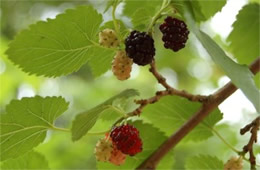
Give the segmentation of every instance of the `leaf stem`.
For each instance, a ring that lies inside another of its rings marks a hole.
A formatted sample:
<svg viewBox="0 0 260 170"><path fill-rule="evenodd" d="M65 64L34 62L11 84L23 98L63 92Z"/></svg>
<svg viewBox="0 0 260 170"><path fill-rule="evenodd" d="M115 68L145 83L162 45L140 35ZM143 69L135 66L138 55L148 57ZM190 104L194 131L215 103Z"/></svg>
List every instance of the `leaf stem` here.
<svg viewBox="0 0 260 170"><path fill-rule="evenodd" d="M119 38L121 42L121 38L119 29L115 14L118 3L118 1L116 0L113 5L112 12L113 23L115 28L115 31L118 38L119 36Z"/></svg>
<svg viewBox="0 0 260 170"><path fill-rule="evenodd" d="M162 12L169 6L170 2L171 1L165 0L163 0L160 10L154 15L151 22L148 27L148 31L146 31L150 34L152 34L152 28L157 20L159 18L160 18Z"/></svg>
<svg viewBox="0 0 260 170"><path fill-rule="evenodd" d="M223 143L232 150L238 154L241 152L236 149L230 144L221 136L219 132L212 127L207 126L209 127L207 128L211 128L210 129Z"/></svg>
<svg viewBox="0 0 260 170"><path fill-rule="evenodd" d="M71 132L70 129L62 128L57 127L53 126L50 128L53 130L65 132Z"/></svg>
<svg viewBox="0 0 260 170"><path fill-rule="evenodd" d="M108 131L98 132L88 132L87 135L92 136L103 135L109 132L111 130L106 130Z"/></svg>

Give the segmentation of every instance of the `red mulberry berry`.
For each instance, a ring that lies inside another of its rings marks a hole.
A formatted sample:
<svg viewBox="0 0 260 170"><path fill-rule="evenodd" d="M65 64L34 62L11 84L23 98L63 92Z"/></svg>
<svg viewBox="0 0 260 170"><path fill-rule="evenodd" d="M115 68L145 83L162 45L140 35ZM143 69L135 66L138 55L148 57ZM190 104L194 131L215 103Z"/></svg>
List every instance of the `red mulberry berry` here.
<svg viewBox="0 0 260 170"><path fill-rule="evenodd" d="M187 29L187 25L182 21L178 19L170 17L168 17L163 21L165 21L164 23L160 25L160 29L163 34L162 40L164 41L164 47L168 49L170 48L171 49L176 52L185 47L185 44L188 38L189 30Z"/></svg>
<svg viewBox="0 0 260 170"><path fill-rule="evenodd" d="M109 161L110 158L113 150L113 146L112 141L104 138L102 139L101 139L97 142L94 153L95 153L96 159L99 161L105 162Z"/></svg>
<svg viewBox="0 0 260 170"><path fill-rule="evenodd" d="M127 125L124 125L116 127L111 131L110 136L112 140L114 145L116 146L118 150L122 151L125 154L129 154L127 155L133 156L138 153L142 151L142 142L139 136L139 132L136 128L131 125Z"/></svg>
<svg viewBox="0 0 260 170"><path fill-rule="evenodd" d="M125 51L118 51L114 58L113 62L112 63L112 71L119 81L120 80L125 80L129 78L131 73L132 67L133 62L132 59L127 56Z"/></svg>
<svg viewBox="0 0 260 170"><path fill-rule="evenodd" d="M155 53L154 41L153 38L144 32L134 31L132 31L125 41L126 49L125 49L128 56L133 59L133 62L139 65L141 65L143 66L148 64L151 63L154 57Z"/></svg>
<svg viewBox="0 0 260 170"><path fill-rule="evenodd" d="M111 47L115 47L119 46L120 41L119 40L116 35L115 31L111 29L106 29L102 30L99 34L99 44L101 44L101 45L109 48Z"/></svg>

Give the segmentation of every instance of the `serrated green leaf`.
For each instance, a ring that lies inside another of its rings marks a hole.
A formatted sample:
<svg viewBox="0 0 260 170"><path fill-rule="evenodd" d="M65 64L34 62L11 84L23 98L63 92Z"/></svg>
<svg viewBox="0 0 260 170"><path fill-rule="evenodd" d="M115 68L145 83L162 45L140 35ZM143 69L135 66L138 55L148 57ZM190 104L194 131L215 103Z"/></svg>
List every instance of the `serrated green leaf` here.
<svg viewBox="0 0 260 170"><path fill-rule="evenodd" d="M133 0L126 0L124 1L125 3L123 11L124 14L131 17L138 9L143 8L144 8L149 11L149 15L152 16L154 15L157 10L157 8L161 6L162 2L163 1L156 1L158 0L153 1L149 0L137 0L139 1Z"/></svg>
<svg viewBox="0 0 260 170"><path fill-rule="evenodd" d="M221 9L225 6L226 2L226 0L215 0L201 1L202 0L198 1L202 12L206 19L208 19L213 16L218 12L222 10Z"/></svg>
<svg viewBox="0 0 260 170"><path fill-rule="evenodd" d="M251 101L258 112L260 113L260 100L259 95L260 97L260 92L257 88L254 82L252 73L247 66L238 64L236 63L228 57L225 53L208 35L201 31L194 31L197 37L217 65L221 67L226 74L237 87L240 88L247 98Z"/></svg>
<svg viewBox="0 0 260 170"><path fill-rule="evenodd" d="M229 36L227 40L231 42L229 46L231 51L237 59L239 63L244 64L249 64L255 60L256 58L260 56L260 50L259 52L260 42L260 38L259 40L260 35L259 33L260 27L259 29L260 21L259 17L260 9L260 5L255 3L253 4L249 4L245 6L240 10L236 20L233 24L233 29Z"/></svg>
<svg viewBox="0 0 260 170"><path fill-rule="evenodd" d="M149 10L148 10L144 8L141 8L139 9L133 14L132 19L133 20L131 20L135 30L143 31L147 31L148 25L151 23L152 19L153 16L151 15L150 14Z"/></svg>
<svg viewBox="0 0 260 170"><path fill-rule="evenodd" d="M69 9L63 14L58 15L55 19L48 19L47 22L40 21L18 34L14 41L12 41L6 53L12 62L22 68L22 70L31 74L42 75L50 77L54 77L69 74L76 71L84 64L91 59L91 61L102 60L105 58L106 62L111 55L106 48L99 46L97 42L96 44L99 27L102 22L102 15L98 14L97 11L90 6L81 6L74 9ZM103 72L107 70L108 66L102 65L96 65L93 62L91 67L97 70L101 69ZM98 72L94 70L94 74L100 75L101 71ZM102 57L97 59L96 56Z"/></svg>
<svg viewBox="0 0 260 170"><path fill-rule="evenodd" d="M6 114L1 114L0 121L0 142L1 160L4 160L17 157L27 152L39 144L44 140L46 135L46 131L53 128L53 124L54 120L64 112L68 107L68 103L61 97L49 97L43 98L39 96L29 98L24 98L20 100L13 100L6 108Z"/></svg>
<svg viewBox="0 0 260 170"><path fill-rule="evenodd" d="M129 124L131 124L135 126L139 131L139 133L143 143L143 151L132 157L128 156L124 164L120 165L121 166L116 166L110 163L98 162L96 166L100 169L134 169L143 161L155 150L156 150L161 143L167 139L165 135L157 128L150 124L144 123L143 122L139 120L140 121L133 121L135 122L130 121ZM173 157L171 152L171 155L168 155L168 163L173 162ZM161 166L166 169L167 169L171 168L172 164L168 164L170 165L168 167L164 166Z"/></svg>
<svg viewBox="0 0 260 170"><path fill-rule="evenodd" d="M96 77L100 76L101 75L107 71L111 68L111 63L116 52L116 51L111 50L98 47L92 47L91 50L91 54L92 56L88 62L88 64L91 68L92 74Z"/></svg>
<svg viewBox="0 0 260 170"><path fill-rule="evenodd" d="M186 2L188 3L188 4L190 8L189 8L191 13L192 13L193 16L196 21L198 22L207 20L203 13L202 14L201 8L199 2L200 1L194 1L190 0Z"/></svg>
<svg viewBox="0 0 260 170"><path fill-rule="evenodd" d="M194 156L187 159L185 166L186 170L202 169L205 170L220 169L224 169L224 163L216 157L215 156L205 155L197 155L199 156Z"/></svg>
<svg viewBox="0 0 260 170"><path fill-rule="evenodd" d="M165 132L167 136L171 135L174 131L181 127L194 113L198 111L202 104L198 103L192 102L186 99L176 96L166 96L156 103L152 105L148 105L148 106L144 108L142 115L150 120L154 125L156 127L160 129ZM212 136L213 134L210 129L212 127L220 120L222 119L222 115L218 109L214 111L193 130L184 140L188 140L199 141L204 140Z"/></svg>
<svg viewBox="0 0 260 170"><path fill-rule="evenodd" d="M18 169L22 170L29 169L50 169L48 163L48 162L45 157L41 154L37 152L33 151L31 151L26 154L15 159L10 159L4 162L1 167L3 169L11 169L9 170Z"/></svg>
<svg viewBox="0 0 260 170"><path fill-rule="evenodd" d="M112 105L114 100L121 98L128 98L139 95L139 94L136 90L132 89L128 89L124 91L113 97L109 99L103 103L89 110L82 113L78 114L73 122L71 132L72 130L72 140L74 141L78 140L86 134L95 124L101 113L107 110L112 108L111 105Z"/></svg>
<svg viewBox="0 0 260 170"><path fill-rule="evenodd" d="M188 2L190 7L190 11L193 15L194 18L197 22L209 20L208 19L213 16L218 12L221 11L221 10L226 3L226 0L210 0L206 1L194 0L189 0Z"/></svg>

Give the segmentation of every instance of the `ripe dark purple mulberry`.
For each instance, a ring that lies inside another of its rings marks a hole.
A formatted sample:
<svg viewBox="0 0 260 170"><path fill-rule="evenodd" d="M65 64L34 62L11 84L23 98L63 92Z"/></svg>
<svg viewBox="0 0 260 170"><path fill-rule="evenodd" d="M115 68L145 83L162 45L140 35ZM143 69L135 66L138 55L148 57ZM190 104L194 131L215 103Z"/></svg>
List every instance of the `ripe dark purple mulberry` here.
<svg viewBox="0 0 260 170"><path fill-rule="evenodd" d="M127 154L131 156L133 156L138 153L142 151L142 141L139 136L139 132L134 126L130 125L126 124L128 125L123 125L116 127L111 131L110 136L113 142L113 143L117 148L119 150L125 154Z"/></svg>
<svg viewBox="0 0 260 170"><path fill-rule="evenodd" d="M128 56L133 59L133 62L139 65L141 65L143 66L148 64L151 63L154 57L155 53L154 41L153 38L146 33L144 32L134 31L133 30L127 38L126 37L125 43L126 47L125 51L126 51Z"/></svg>
<svg viewBox="0 0 260 170"><path fill-rule="evenodd" d="M162 40L164 41L164 47L168 49L171 49L176 52L185 47L185 44L188 38L189 30L187 29L187 25L182 21L178 19L168 16L164 21L165 21L164 23L160 25L160 29L163 34Z"/></svg>

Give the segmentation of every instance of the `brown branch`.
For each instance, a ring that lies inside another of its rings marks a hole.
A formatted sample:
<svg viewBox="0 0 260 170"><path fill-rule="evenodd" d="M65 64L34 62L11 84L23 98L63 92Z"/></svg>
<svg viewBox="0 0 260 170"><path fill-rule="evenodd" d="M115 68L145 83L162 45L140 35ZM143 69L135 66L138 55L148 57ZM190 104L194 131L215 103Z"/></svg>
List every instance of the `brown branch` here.
<svg viewBox="0 0 260 170"><path fill-rule="evenodd" d="M173 148L191 131L207 116L221 103L228 97L237 90L236 86L230 82L213 94L209 99L204 102L202 106L190 119L171 136L155 151L140 165L136 168L139 169L155 169L160 160ZM255 74L259 72L260 66L260 58L259 58L253 62L250 66L250 70Z"/></svg>
<svg viewBox="0 0 260 170"><path fill-rule="evenodd" d="M243 154L247 154L245 153L249 152L249 159L251 167L252 170L255 170L256 168L256 159L253 152L253 144L257 142L257 133L260 127L260 116L240 130L240 134L243 135L247 132L249 132L250 130L251 135L250 139L248 143L248 144L243 147Z"/></svg>
<svg viewBox="0 0 260 170"><path fill-rule="evenodd" d="M187 92L183 90L178 90L172 87L166 82L166 78L164 77L157 71L156 66L154 61L152 61L152 63L150 65L150 71L161 85L166 88L167 94L168 95L174 95L183 97L189 99L191 101L196 101L203 102L207 100L208 98L208 96L198 95L194 95Z"/></svg>

